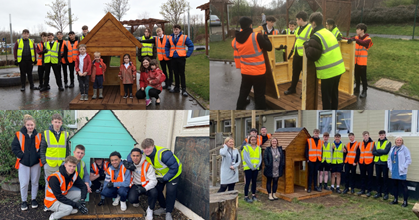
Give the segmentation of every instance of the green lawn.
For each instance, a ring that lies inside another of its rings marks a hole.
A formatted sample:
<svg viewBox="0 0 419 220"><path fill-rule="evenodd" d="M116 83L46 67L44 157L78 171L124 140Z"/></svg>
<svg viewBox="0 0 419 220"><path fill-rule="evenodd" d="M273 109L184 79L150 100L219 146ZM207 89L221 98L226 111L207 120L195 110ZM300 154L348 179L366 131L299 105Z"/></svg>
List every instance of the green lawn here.
<svg viewBox="0 0 419 220"><path fill-rule="evenodd" d="M217 59L234 60L234 51L231 45L232 38L228 38L224 41L214 42L210 42L209 44L210 48L209 53L209 57L212 59Z"/></svg>
<svg viewBox="0 0 419 220"><path fill-rule="evenodd" d="M412 36L413 30L413 24L409 25L392 24L382 25L368 25L367 23L367 33L374 34L379 34L400 35L405 35ZM356 28L355 30L356 25L352 24L351 25L350 33L356 33ZM415 36L419 36L419 26L418 23L415 29ZM343 34L346 35L346 33Z"/></svg>
<svg viewBox="0 0 419 220"><path fill-rule="evenodd" d="M6 66L0 66L0 69L13 68L15 68L19 66L12 65L8 65Z"/></svg>

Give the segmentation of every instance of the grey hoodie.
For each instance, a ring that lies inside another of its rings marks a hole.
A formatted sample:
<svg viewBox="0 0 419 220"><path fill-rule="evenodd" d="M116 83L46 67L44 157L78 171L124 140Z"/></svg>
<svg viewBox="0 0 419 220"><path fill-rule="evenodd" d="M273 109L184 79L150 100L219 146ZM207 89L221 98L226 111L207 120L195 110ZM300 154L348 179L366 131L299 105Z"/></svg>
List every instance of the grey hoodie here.
<svg viewBox="0 0 419 220"><path fill-rule="evenodd" d="M146 176L146 181L150 181L149 182L144 188L148 191L151 189L153 189L157 184L157 180L155 175L155 171L152 165L150 163ZM141 168L144 162L146 162L146 155L144 154L143 153L139 164L136 165L134 162L134 164L137 169L133 172L133 184L137 185L141 185Z"/></svg>

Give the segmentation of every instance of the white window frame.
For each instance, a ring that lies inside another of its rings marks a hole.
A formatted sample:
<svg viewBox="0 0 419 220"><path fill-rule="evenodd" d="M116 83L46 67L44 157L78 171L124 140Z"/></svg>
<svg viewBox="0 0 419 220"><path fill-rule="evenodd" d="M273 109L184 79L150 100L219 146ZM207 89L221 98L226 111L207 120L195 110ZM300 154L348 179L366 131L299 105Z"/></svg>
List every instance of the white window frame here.
<svg viewBox="0 0 419 220"><path fill-rule="evenodd" d="M74 115L75 113L75 123L73 124L67 124L67 127L73 129L77 129L78 127L78 121L77 123L78 116L77 118L78 114L78 110L74 110ZM73 111L73 110L68 110L69 112Z"/></svg>
<svg viewBox="0 0 419 220"><path fill-rule="evenodd" d="M209 126L209 121L210 119L209 114L205 116L197 117L192 118L192 111L194 110L188 110L188 114L187 123L184 127L204 126L207 125Z"/></svg>
<svg viewBox="0 0 419 220"><path fill-rule="evenodd" d="M391 110L385 110L385 120L384 118L385 126L385 130L388 136L411 136L419 136L418 127L418 118L419 110L409 110L412 111L411 132L389 132L389 111Z"/></svg>
<svg viewBox="0 0 419 220"><path fill-rule="evenodd" d="M291 115L293 116L284 116L274 117L274 130L275 132L278 128L277 127L277 121L282 120L282 126L284 129L284 123L285 123L284 121L288 119L295 119L296 121L296 128L298 124L298 117L295 115Z"/></svg>
<svg viewBox="0 0 419 220"><path fill-rule="evenodd" d="M230 127L230 133L231 131L231 120L227 120L223 121L223 132L227 132L225 131L227 127Z"/></svg>
<svg viewBox="0 0 419 220"><path fill-rule="evenodd" d="M329 132L330 137L333 137L335 135L336 127L336 111L338 110L317 110L316 121L316 128L319 128L319 121L320 113L323 112L327 112L331 111L332 113L332 128L330 134ZM350 110L351 116L351 122L350 124L352 131L349 132L353 132L353 123L354 119L353 114L353 110ZM341 134L341 137L348 137L348 133L344 134ZM319 137L323 137L323 136L322 132L319 136Z"/></svg>

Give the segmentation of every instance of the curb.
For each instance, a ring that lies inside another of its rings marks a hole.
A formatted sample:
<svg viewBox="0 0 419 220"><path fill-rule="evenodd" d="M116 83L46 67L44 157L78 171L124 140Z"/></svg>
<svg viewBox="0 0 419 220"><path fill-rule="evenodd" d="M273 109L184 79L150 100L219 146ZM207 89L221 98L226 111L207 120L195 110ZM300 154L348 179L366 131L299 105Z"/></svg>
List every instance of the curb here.
<svg viewBox="0 0 419 220"><path fill-rule="evenodd" d="M189 94L199 105L200 106L205 110L209 110L211 109L207 109L203 104L199 102L197 98L190 92L188 92L188 96Z"/></svg>
<svg viewBox="0 0 419 220"><path fill-rule="evenodd" d="M369 85L367 86L381 91L387 92L394 95L401 96L408 99L414 100L419 102L419 99L417 98L411 97L407 95L397 93L387 90L374 86L371 86Z"/></svg>

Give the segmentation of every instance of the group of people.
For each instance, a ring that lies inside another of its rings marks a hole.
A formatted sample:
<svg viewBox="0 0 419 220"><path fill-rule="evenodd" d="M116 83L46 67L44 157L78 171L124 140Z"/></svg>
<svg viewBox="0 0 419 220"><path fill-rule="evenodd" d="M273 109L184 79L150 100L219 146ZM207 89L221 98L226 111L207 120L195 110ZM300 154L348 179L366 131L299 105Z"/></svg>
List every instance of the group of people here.
<svg viewBox="0 0 419 220"><path fill-rule="evenodd" d="M307 193L311 193L313 185L316 191L321 192L323 188L333 192L346 194L349 192L355 195L356 169L359 164L361 181L361 190L356 194L371 197L374 164L377 178L377 193L372 197L376 199L381 197L385 200L389 199L389 190L388 172L390 171L393 180L394 200L389 204L398 204L399 186L403 188L403 207L407 207L408 192L406 178L408 167L411 163L410 152L403 142L403 137L396 137L394 146L387 138L384 130L379 131L379 140L375 142L370 138L368 130L362 133L363 141L356 141L354 133L348 133L350 142L345 145L341 141L341 135L338 133L334 135L334 140L329 142L329 132L323 132L323 140L319 139L320 130L314 128L313 136L307 139L305 154L308 166L308 184ZM245 178L244 200L250 203L257 201L256 194L256 183L259 170L263 161L265 166L263 173L267 177L266 188L269 200L277 200L276 194L279 178L284 175L285 157L282 146L278 146L278 140L268 133L266 127L262 127L259 136L256 129L251 129L248 137L243 141L241 153L234 146L234 140L230 137L226 138L220 152L222 159L220 173L220 188L218 192L231 191L239 180L239 166L242 161ZM345 178L345 188L342 192L340 187L342 172ZM269 140L270 146L265 149L262 156L261 146ZM252 183L251 191L252 197L248 196L250 183ZM328 183L329 171L331 176L330 187Z"/></svg>
<svg viewBox="0 0 419 220"><path fill-rule="evenodd" d="M85 201L87 194L93 192L100 193L101 199L98 206L105 205L105 198L114 198L112 205L116 206L120 205L122 211L127 210L127 200L135 207L139 207L139 199L142 194L148 196L147 220L152 220L154 215L160 215L165 213L166 220L172 220L171 214L174 208L177 191L177 186L182 170L182 164L176 156L169 149L155 145L153 139L147 138L142 141L141 148L133 148L126 160L122 161L120 152L113 151L108 158L94 158L89 172L83 158L87 149L82 145L76 145L71 156L71 149L69 143L69 133L62 128L62 115L54 114L51 121L51 126L43 132L37 132L35 119L29 115L24 116L22 129L16 132L14 139L11 144L13 153L17 156L15 167L18 171L22 203L21 204L21 211L28 210L28 201L27 203L29 180L31 184L31 208L38 208L37 197L41 167L44 167L45 183L44 211L53 211L49 219L59 219L79 211L84 214L88 213ZM158 200L161 208L154 210L156 201ZM162 194L166 186L166 197Z"/></svg>
<svg viewBox="0 0 419 220"><path fill-rule="evenodd" d="M292 79L291 86L283 93L286 95L295 94L303 64L303 52L305 48L307 58L315 64L316 68L317 78L321 80L321 90L323 109L338 109L338 88L341 75L346 71L338 41L345 39L349 45L355 40L355 85L354 94L360 94L360 84L362 78L362 91L359 98L366 97L367 85L366 70L368 51L373 44L371 39L367 33L367 26L363 23L357 24L356 29L357 36L349 38L343 38L333 19L326 19L326 27L322 26L323 20L323 15L319 12L314 12L309 16L304 10L296 14L296 21L289 21L289 27L281 32L274 28L276 20L273 16L266 17L266 23L262 25L263 30L262 34L253 32L252 20L247 17L241 17L240 22L241 30L236 32L236 35L232 42L232 46L234 50L234 57L236 68L241 69L242 79L239 95L236 106L237 110L243 110L249 102L247 98L252 86L254 90L256 109L266 109L265 101L266 79L265 75L267 72L263 51L270 51L274 49L267 35L293 34L296 38L288 56L288 61L293 55L292 70ZM283 60L286 61L286 46L282 45L276 50L283 50Z"/></svg>

